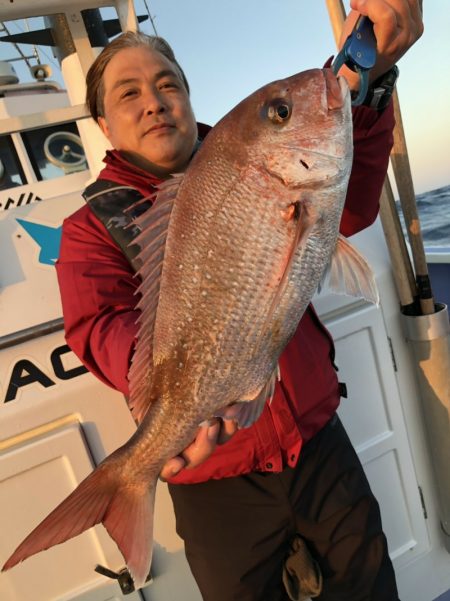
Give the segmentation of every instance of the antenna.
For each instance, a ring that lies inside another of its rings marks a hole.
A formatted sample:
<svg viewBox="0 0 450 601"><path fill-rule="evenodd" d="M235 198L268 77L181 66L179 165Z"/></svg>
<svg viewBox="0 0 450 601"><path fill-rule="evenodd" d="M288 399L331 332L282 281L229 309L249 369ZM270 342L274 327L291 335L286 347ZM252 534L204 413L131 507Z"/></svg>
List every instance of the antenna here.
<svg viewBox="0 0 450 601"><path fill-rule="evenodd" d="M14 59L8 59L8 62L12 62L14 61L21 60L25 61L25 62L30 69L31 67L31 63L30 65L29 59L35 58L34 55L28 56L25 55L19 46L18 43L12 42L13 45L16 50L20 56L20 57ZM8 28L4 21L0 22L1 26L1 27L0 31L5 31L8 35L12 35Z"/></svg>
<svg viewBox="0 0 450 601"><path fill-rule="evenodd" d="M41 63L41 61L37 46L34 43L33 48L33 54L36 61L39 66ZM24 21L26 28L27 31L30 32L30 28L29 23L27 18L25 18Z"/></svg>
<svg viewBox="0 0 450 601"><path fill-rule="evenodd" d="M157 32L155 24L154 19L151 14L149 8L147 4L147 0L144 0L145 7L146 7L149 18L154 32L156 36L158 36L158 32Z"/></svg>

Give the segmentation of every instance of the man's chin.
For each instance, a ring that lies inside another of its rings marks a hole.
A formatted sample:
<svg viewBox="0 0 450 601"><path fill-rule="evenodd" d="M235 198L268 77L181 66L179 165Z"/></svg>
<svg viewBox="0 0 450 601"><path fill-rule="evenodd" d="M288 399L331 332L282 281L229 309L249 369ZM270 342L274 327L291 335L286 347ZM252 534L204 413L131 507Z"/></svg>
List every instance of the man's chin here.
<svg viewBox="0 0 450 601"><path fill-rule="evenodd" d="M187 149L184 146L182 149L176 148L168 148L166 152L161 153L157 156L152 152L142 155L142 158L146 165L145 169L150 171L154 170L159 172L163 172L170 175L170 174L184 172L194 151L194 147Z"/></svg>

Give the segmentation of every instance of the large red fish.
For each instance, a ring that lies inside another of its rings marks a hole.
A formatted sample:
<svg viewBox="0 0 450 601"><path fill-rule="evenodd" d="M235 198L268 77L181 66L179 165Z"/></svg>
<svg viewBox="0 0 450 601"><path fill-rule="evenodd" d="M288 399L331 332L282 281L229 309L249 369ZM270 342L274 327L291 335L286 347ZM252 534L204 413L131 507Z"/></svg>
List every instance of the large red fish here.
<svg viewBox="0 0 450 601"><path fill-rule="evenodd" d="M338 233L352 160L352 126L349 92L345 82L326 70L310 70L261 88L239 104L213 128L182 178L176 176L163 185L152 208L139 218L142 269L140 333L130 373L131 405L140 425L132 439L108 457L22 543L4 565L6 570L33 554L65 541L101 521L121 550L136 586L141 586L149 572L152 550L153 510L156 485L162 465L192 442L200 422L219 414L231 403L239 403L239 425L246 428L258 418L274 387L279 356L294 333L302 315L329 266L335 288L374 300L376 293L365 262Z"/></svg>

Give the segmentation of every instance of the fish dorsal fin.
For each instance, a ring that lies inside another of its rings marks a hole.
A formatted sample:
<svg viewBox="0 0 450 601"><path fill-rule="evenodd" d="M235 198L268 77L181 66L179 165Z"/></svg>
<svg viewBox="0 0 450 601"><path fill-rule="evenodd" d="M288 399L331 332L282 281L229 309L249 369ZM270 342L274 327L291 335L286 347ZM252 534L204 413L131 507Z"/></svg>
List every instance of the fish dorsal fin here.
<svg viewBox="0 0 450 601"><path fill-rule="evenodd" d="M129 405L134 417L138 422L142 421L150 403L150 399L148 394L153 370L153 338L157 308L159 300L160 285L168 228L174 201L183 177L182 175L176 175L159 186L152 207L134 220L133 224L139 228L140 232L133 240L133 244L138 245L139 251L136 258L141 264L137 272L142 280L137 292L142 295L136 307L141 311L137 321L139 327L136 344L129 373L130 391Z"/></svg>
<svg viewBox="0 0 450 601"><path fill-rule="evenodd" d="M358 298L362 298L375 304L379 304L379 298L378 291L373 272L371 268L365 259L361 254L347 239L340 235L337 242L335 251L332 256L330 265L327 272L329 288L334 292Z"/></svg>

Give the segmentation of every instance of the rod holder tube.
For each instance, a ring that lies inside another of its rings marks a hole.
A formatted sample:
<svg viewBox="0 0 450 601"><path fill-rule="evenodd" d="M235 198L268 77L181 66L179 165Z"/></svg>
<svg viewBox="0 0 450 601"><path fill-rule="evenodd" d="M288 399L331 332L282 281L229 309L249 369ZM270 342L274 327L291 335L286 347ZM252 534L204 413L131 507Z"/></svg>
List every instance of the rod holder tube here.
<svg viewBox="0 0 450 601"><path fill-rule="evenodd" d="M411 347L417 366L416 370L420 392L420 397L427 436L435 476L439 502L441 526L444 533L444 545L450 554L450 325L446 304L435 304L436 312L428 315L416 316L402 315L407 339Z"/></svg>

